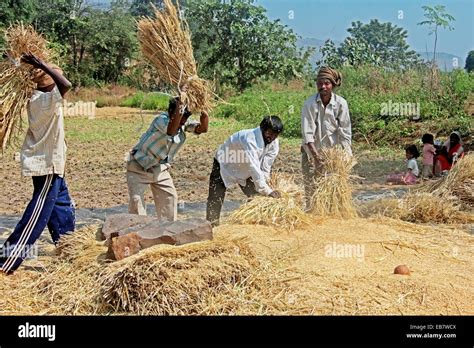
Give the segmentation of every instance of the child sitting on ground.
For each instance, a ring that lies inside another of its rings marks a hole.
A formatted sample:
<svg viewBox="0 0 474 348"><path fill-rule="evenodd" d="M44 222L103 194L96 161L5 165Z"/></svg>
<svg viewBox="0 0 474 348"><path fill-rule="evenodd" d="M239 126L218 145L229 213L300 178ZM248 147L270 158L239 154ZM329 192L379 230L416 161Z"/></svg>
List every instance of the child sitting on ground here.
<svg viewBox="0 0 474 348"><path fill-rule="evenodd" d="M416 160L420 154L416 146L417 145L411 145L405 148L407 163L407 172L400 174L392 174L388 176L387 181L389 183L397 184L402 185L409 185L416 184L419 173L418 165Z"/></svg>
<svg viewBox="0 0 474 348"><path fill-rule="evenodd" d="M429 178L433 177L434 156L436 152L436 149L434 145L434 135L427 133L422 136L423 150L423 165L422 178Z"/></svg>

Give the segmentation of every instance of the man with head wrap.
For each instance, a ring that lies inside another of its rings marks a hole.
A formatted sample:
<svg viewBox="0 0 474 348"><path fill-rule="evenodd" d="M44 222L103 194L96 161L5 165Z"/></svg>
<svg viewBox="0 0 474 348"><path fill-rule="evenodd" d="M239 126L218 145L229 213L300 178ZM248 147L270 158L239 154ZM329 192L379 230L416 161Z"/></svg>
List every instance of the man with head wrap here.
<svg viewBox="0 0 474 348"><path fill-rule="evenodd" d="M341 85L342 77L338 71L329 67L323 67L319 70L316 81L318 92L310 97L306 100L302 109L302 167L304 180L305 192L306 209L310 209L312 198L314 191L314 176L321 168L319 157L319 151L323 148L339 145L348 153L352 156L351 144L352 131L348 105L345 99L333 93L333 89Z"/></svg>
<svg viewBox="0 0 474 348"><path fill-rule="evenodd" d="M21 159L22 175L32 177L34 189L32 197L21 219L2 247L0 253L0 270L8 274L13 273L27 257L31 256L32 247L47 225L51 234L52 240L56 244L65 233L74 231L75 223L75 211L64 178L66 151L62 109L60 105L66 92L70 89L71 83L63 76L60 68L46 63L31 53L25 53L22 58L22 62L33 66L35 73L33 80L37 85L27 105L28 121L29 125L21 153Z"/></svg>

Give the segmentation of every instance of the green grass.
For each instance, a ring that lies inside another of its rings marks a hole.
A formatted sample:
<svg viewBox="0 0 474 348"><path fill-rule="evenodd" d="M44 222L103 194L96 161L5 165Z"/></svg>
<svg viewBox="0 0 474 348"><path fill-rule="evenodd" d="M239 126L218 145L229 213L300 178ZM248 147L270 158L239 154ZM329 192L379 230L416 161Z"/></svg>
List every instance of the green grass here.
<svg viewBox="0 0 474 348"><path fill-rule="evenodd" d="M146 131L154 117L153 115L145 115L143 120L139 117L131 123L131 119L125 120L118 118L103 118L89 119L80 117L66 118L66 124L67 140L72 142L86 144L92 144L96 142L108 142L112 147L114 143L122 143L125 139L129 140L130 144L136 142L142 133Z"/></svg>
<svg viewBox="0 0 474 348"><path fill-rule="evenodd" d="M251 88L240 95L229 99L227 104L222 104L217 107L212 116L223 118L227 118L231 117L243 122L248 125L253 127L257 126L266 115L278 115L284 121L284 136L291 138L300 137L300 122L301 109L304 102L312 93L312 90L300 91L275 91L256 88Z"/></svg>
<svg viewBox="0 0 474 348"><path fill-rule="evenodd" d="M167 110L169 102L170 96L158 92L154 93L150 93L138 92L137 93L125 99L120 105L121 106L131 107L138 108L146 110Z"/></svg>

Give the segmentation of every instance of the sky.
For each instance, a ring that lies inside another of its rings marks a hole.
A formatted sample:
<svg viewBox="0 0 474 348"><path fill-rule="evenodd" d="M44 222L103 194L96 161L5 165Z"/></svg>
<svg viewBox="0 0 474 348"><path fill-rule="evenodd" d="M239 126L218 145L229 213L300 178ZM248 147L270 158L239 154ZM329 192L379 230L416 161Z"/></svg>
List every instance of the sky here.
<svg viewBox="0 0 474 348"><path fill-rule="evenodd" d="M429 27L416 25L424 19L422 5L444 5L448 13L456 19L452 24L454 31L438 29L438 37L437 52L443 52L453 54L465 59L469 51L474 49L474 0L320 0L256 0L255 3L266 8L268 17L272 19L280 19L282 23L287 25L304 38L314 38L324 40L329 38L336 41L343 41L348 34L347 30L353 21L359 20L364 23L368 23L370 19L377 19L381 22L390 22L407 30L408 34L407 43L416 51L422 52L433 51L434 35L429 36Z"/></svg>

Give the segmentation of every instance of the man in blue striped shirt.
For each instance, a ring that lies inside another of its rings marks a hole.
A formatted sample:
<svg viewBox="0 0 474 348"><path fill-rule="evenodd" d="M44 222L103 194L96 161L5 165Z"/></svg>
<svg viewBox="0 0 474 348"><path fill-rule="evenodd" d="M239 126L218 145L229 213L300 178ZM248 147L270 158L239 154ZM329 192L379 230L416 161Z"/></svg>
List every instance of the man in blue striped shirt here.
<svg viewBox="0 0 474 348"><path fill-rule="evenodd" d="M129 213L146 215L146 205L144 199L144 193L149 185L154 198L157 217L161 220L175 221L177 217L177 193L172 179L169 172L173 159L186 140L186 132L198 134L208 132L208 116L207 112L201 112L200 122L188 120L191 112L181 104L178 98L170 99L168 111L162 113L155 118L149 128L142 136L130 153L130 159L127 164L127 181L130 199L129 204Z"/></svg>

